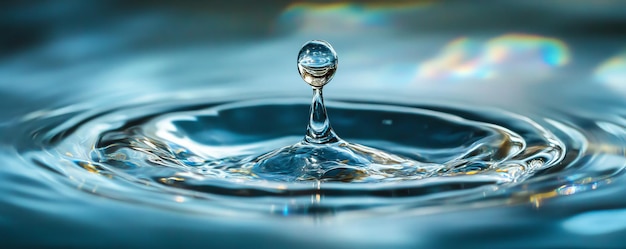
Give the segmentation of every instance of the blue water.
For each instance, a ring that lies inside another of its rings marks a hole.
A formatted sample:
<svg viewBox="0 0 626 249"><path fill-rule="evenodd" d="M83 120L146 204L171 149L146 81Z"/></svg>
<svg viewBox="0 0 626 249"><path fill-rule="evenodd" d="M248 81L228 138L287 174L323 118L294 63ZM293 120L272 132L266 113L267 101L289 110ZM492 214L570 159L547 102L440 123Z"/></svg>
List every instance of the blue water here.
<svg viewBox="0 0 626 249"><path fill-rule="evenodd" d="M624 168L626 164L626 48L623 32L626 22L620 10L626 6L619 2L531 3L501 2L478 6L463 2L351 3L338 4L274 2L254 3L117 3L68 1L63 3L7 3L0 16L4 34L0 54L0 218L1 241L5 247L96 248L124 247L303 248L623 248L626 231ZM272 171L264 175L250 169L258 156L302 141L306 132L311 91L296 71L296 54L305 41L313 39L329 40L339 55L340 63L333 81L323 88L332 127L345 141L386 151L414 163L366 168L354 161L318 173L318 178L280 178Z"/></svg>

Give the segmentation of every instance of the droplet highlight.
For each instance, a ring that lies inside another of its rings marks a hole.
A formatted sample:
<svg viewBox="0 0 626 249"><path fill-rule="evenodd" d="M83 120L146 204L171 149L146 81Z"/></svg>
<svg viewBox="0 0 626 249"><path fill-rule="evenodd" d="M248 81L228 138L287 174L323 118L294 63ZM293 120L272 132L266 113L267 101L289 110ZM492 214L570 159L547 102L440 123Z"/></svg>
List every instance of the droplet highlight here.
<svg viewBox="0 0 626 249"><path fill-rule="evenodd" d="M297 61L298 71L305 82L313 87L318 88L322 87L331 81L337 69L338 62L338 58L336 53L332 46L328 42L320 40L313 40L304 44L298 55Z"/></svg>

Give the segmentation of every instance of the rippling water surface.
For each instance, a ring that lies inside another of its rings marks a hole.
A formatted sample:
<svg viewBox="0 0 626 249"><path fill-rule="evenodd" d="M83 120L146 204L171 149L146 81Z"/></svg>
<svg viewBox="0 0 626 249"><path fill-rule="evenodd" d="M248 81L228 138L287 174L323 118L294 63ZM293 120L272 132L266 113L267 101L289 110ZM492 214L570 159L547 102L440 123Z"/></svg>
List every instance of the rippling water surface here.
<svg viewBox="0 0 626 249"><path fill-rule="evenodd" d="M0 163L0 230L8 247L109 247L119 245L136 247L389 248L487 247L492 248L622 248L626 231L626 181L626 57L623 31L626 21L617 9L626 7L616 1L601 5L585 1L569 4L496 3L481 7L452 2L421 2L340 4L274 2L244 7L234 4L60 4L38 5L10 4L1 18L13 40L6 40L0 63ZM294 60L303 42L312 39L330 40L341 58L333 83L323 87L330 123L341 140L335 148L350 148L351 157L341 161L324 149L311 153L298 151L306 133L312 90L299 78ZM537 18L517 22L532 12ZM280 161L266 163L277 154Z"/></svg>

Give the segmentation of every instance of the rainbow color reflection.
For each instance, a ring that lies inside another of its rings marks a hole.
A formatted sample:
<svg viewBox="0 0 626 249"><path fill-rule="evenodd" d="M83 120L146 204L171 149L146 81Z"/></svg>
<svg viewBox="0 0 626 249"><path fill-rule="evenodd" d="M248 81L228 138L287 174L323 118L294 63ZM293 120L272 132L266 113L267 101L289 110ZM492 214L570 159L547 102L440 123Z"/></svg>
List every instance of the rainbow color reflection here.
<svg viewBox="0 0 626 249"><path fill-rule="evenodd" d="M618 87L626 89L626 50L610 58L601 64L595 69L594 74L594 79L600 82L610 85L614 87Z"/></svg>
<svg viewBox="0 0 626 249"><path fill-rule="evenodd" d="M303 2L293 3L286 7L278 19L279 29L295 30L303 32L326 32L334 31L338 32L357 31L366 29L368 30L385 27L394 24L395 18L399 18L402 13L411 14L415 14L414 11L431 5L432 1L419 1L415 2L385 3L311 3Z"/></svg>
<svg viewBox="0 0 626 249"><path fill-rule="evenodd" d="M466 37L457 38L448 43L437 56L420 64L418 68L417 79L488 79L503 75L528 75L529 72L538 77L547 75L554 68L565 66L570 62L571 58L570 50L564 42L559 39L527 34L506 34L485 41Z"/></svg>

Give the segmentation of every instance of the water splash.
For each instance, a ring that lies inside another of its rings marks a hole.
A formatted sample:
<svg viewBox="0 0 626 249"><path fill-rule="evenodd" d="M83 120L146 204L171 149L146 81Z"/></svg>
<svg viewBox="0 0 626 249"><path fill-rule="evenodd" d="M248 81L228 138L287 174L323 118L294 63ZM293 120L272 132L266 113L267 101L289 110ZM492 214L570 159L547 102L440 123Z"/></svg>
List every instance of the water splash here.
<svg viewBox="0 0 626 249"><path fill-rule="evenodd" d="M371 178L373 172L378 172L377 167L394 167L406 171L408 167L417 168L416 162L372 148L361 145L349 143L338 137L333 130L324 103L322 92L323 87L332 79L336 71L338 62L337 54L329 43L317 39L304 44L299 53L297 62L298 70L303 80L313 88L313 98L311 103L307 133L303 141L268 153L254 160L253 173L274 180L299 181L308 180L330 180L351 181Z"/></svg>
<svg viewBox="0 0 626 249"><path fill-rule="evenodd" d="M309 196L312 191L328 197L313 206L334 210L370 208L373 203L363 206L344 198L353 195L397 196L400 192L404 196L437 199L431 192L459 194L457 201L465 201L457 190L468 190L487 185L512 183L522 181L540 170L549 168L563 162L565 145L549 131L532 121L499 111L448 109L409 106L354 103L331 104L340 121L334 123L352 140L363 142L359 144L348 143L333 133L314 131L332 131L321 95L314 94L313 106L299 101L274 99L251 101L232 100L225 103L170 105L170 111L149 107L122 110L124 115L106 112L90 115L90 120L68 129L76 130L50 153L60 155L87 172L113 179L113 184L120 180L156 187L176 195L166 199L181 200L180 196L205 196L209 199L254 196L272 196L271 208L284 197ZM325 67L337 67L334 63L321 63L322 67L303 72L303 79L324 85L331 77ZM228 208L234 205L239 210L268 210L265 202L251 204L249 199L222 202ZM313 122L312 135L302 139L301 121L296 117L310 107ZM88 183L96 185L100 195L114 195L118 191L106 188L109 183L90 177ZM292 213L310 212L311 204L297 202L287 208ZM335 53L315 53L325 58L310 58L304 61L333 62ZM403 199L377 201L375 205L395 205ZM321 93L321 87L313 86L315 93ZM333 182L352 182L334 186ZM324 47L322 51L333 51L331 47ZM240 209L244 202L250 208ZM282 148L270 152L267 148Z"/></svg>

